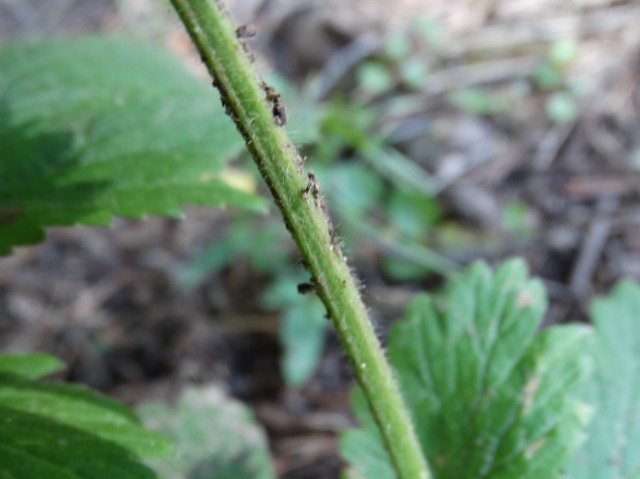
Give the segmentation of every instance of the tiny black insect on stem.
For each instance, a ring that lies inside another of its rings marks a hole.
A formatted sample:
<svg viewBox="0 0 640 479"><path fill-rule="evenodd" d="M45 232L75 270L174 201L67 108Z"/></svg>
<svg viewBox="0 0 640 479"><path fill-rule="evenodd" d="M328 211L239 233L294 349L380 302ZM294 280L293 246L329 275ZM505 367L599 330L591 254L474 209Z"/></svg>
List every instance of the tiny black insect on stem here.
<svg viewBox="0 0 640 479"><path fill-rule="evenodd" d="M313 284L309 283L301 283L297 285L297 289L298 293L303 295L311 293L315 291L315 288Z"/></svg>

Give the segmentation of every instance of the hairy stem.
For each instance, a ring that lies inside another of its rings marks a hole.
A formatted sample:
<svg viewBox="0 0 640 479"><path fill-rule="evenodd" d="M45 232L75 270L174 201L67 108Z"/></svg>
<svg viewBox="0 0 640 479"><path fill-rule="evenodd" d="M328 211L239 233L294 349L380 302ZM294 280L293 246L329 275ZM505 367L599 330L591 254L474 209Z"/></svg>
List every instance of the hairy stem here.
<svg viewBox="0 0 640 479"><path fill-rule="evenodd" d="M327 210L314 175L305 173L302 159L281 126L285 122L284 109L277 94L260 79L255 69L226 13L220 5L210 0L171 0L219 90L223 104L242 135L252 156L271 191L286 224L301 253L318 295L326 306L328 317L332 320L355 371L356 377L366 396L398 475L402 479L427 479L431 476L391 369L381 348L354 280L344 258L327 214Z"/></svg>

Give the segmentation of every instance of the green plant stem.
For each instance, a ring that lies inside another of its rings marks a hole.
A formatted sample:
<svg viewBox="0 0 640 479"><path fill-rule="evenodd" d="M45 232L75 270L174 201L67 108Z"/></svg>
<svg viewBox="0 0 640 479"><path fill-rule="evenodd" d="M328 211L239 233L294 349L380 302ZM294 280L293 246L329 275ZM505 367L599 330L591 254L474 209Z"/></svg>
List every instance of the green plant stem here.
<svg viewBox="0 0 640 479"><path fill-rule="evenodd" d="M266 87L258 75L226 13L220 5L210 0L171 0L220 91L222 102L242 135L283 216L285 223L296 243L310 273L317 293L325 305L329 317L333 322L355 371L356 377L366 396L398 475L402 479L427 479L431 476L412 425L392 372L373 329L355 282L334 236L322 197L312 177L305 174L302 159L281 126L274 103L280 102L273 94L268 100Z"/></svg>

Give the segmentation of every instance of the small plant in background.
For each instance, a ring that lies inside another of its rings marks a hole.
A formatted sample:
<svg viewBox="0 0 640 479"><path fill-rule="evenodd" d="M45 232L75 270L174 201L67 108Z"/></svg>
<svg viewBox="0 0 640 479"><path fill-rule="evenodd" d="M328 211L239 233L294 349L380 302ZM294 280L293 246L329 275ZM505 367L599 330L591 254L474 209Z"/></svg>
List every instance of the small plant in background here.
<svg viewBox="0 0 640 479"><path fill-rule="evenodd" d="M267 282L266 290L258 301L265 310L281 312L280 331L280 339L284 352L282 363L282 374L288 386L301 387L309 380L322 353L327 323L323 306L314 293L308 277L301 269L296 267L287 233L282 224L273 218L263 218L263 222L257 222L255 216L237 214L227 234L219 238L196 258L186 266L180 280L187 289L201 284L208 275L217 273L235 261L244 257L253 270L264 275Z"/></svg>
<svg viewBox="0 0 640 479"><path fill-rule="evenodd" d="M534 85L542 90L551 92L546 102L546 112L549 119L555 123L566 123L575 119L578 113L578 99L582 90L579 85L569 82L566 77L567 70L580 54L580 45L571 40L557 41L551 47L547 59L534 73L532 78Z"/></svg>

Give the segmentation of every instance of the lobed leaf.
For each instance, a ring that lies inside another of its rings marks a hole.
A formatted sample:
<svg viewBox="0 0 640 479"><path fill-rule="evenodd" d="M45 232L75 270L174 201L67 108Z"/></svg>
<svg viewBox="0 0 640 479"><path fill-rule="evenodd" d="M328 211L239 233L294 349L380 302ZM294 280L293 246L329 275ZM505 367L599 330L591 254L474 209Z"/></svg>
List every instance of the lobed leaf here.
<svg viewBox="0 0 640 479"><path fill-rule="evenodd" d="M477 264L449 289L440 301L421 295L408 309L405 320L394 327L389 339L389 356L395 368L425 454L437 479L489 479L558 478L581 440L584 420L583 407L575 398L575 389L590 369L586 349L589 328L579 326L556 327L537 333L547 302L541 283L528 279L524 263L512 260L492 274L486 266ZM349 432L342 437L341 447L343 454L353 467L352 477L372 479L391 479L396 477L391 467L373 466L387 456L365 402L356 396L353 404L363 429Z"/></svg>
<svg viewBox="0 0 640 479"><path fill-rule="evenodd" d="M242 140L222 110L212 88L186 72L184 67L172 57L151 47L120 39L85 38L11 45L0 50L0 232L0 254L8 254L12 246L32 243L42 239L44 226L65 225L108 225L114 215L137 218L152 214L179 216L182 204L221 206L225 204L260 210L265 206L260 199L232 187L225 181L224 162L243 148Z"/></svg>
<svg viewBox="0 0 640 479"><path fill-rule="evenodd" d="M569 477L577 479L630 479L640 477L640 380L640 286L630 282L619 283L609 298L597 300L592 307L591 314L595 329L594 368L593 380L586 384L582 392L582 398L590 405L592 418L587 431L588 437L569 468Z"/></svg>

